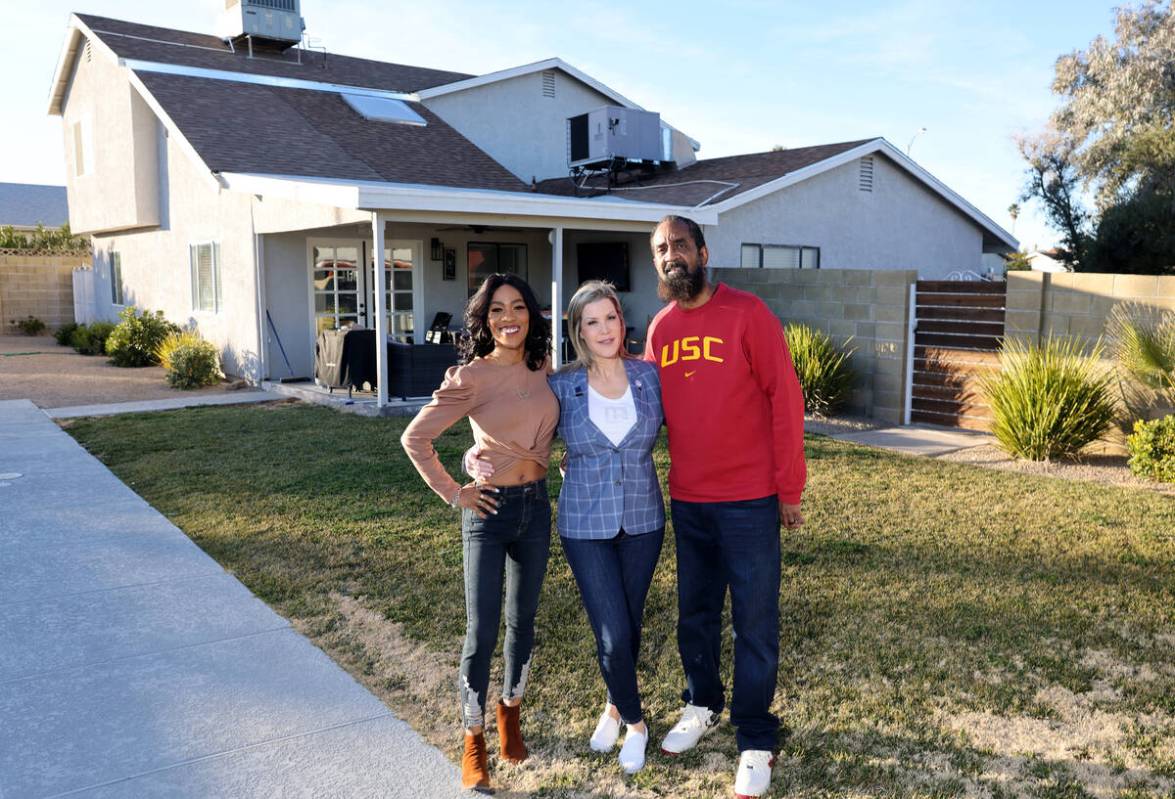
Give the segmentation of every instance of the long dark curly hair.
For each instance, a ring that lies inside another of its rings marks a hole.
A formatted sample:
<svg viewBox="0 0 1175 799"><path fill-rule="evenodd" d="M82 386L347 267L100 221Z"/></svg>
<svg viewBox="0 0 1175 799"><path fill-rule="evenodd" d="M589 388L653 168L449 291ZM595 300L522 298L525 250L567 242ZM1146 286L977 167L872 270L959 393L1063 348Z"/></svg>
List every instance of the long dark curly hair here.
<svg viewBox="0 0 1175 799"><path fill-rule="evenodd" d="M534 293L525 280L513 274L494 273L487 278L467 303L464 315L464 321L468 332L458 344L459 362L465 364L476 358L486 356L493 351L495 344L488 321L489 309L493 295L502 285L509 285L520 293L529 312L528 332L524 344L526 362L529 369L535 371L542 369L550 354L551 340L550 323L544 318Z"/></svg>

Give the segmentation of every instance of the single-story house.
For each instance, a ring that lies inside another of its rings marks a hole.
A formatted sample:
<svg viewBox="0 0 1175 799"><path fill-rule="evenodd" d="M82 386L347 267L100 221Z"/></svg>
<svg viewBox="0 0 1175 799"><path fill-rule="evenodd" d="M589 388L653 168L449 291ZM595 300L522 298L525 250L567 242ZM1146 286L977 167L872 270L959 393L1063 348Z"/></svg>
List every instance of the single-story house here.
<svg viewBox="0 0 1175 799"><path fill-rule="evenodd" d="M722 158L698 160L700 143L599 81L557 58L478 76L329 54L297 45L302 29L283 43L252 35L240 26L241 2L227 3L239 26L224 38L80 14L71 17L53 83L48 112L63 117L71 226L93 238L98 295L162 311L174 321L193 324L224 349L226 372L256 380L312 375L318 332L358 322L395 341L419 344L437 314L451 314L456 325L471 290L492 270L524 275L557 319L579 279L603 274L617 282L636 339L659 307L647 239L654 222L668 213L689 215L705 227L713 265L753 268L917 268L927 277L978 267L984 253L1014 250L1017 242L990 219L882 138ZM611 153L601 162L597 144L640 133L640 159ZM243 0L277 16L274 4Z"/></svg>
<svg viewBox="0 0 1175 799"><path fill-rule="evenodd" d="M59 228L69 221L66 186L62 186L0 182L0 227L11 227L18 232L33 232L39 225L48 229Z"/></svg>

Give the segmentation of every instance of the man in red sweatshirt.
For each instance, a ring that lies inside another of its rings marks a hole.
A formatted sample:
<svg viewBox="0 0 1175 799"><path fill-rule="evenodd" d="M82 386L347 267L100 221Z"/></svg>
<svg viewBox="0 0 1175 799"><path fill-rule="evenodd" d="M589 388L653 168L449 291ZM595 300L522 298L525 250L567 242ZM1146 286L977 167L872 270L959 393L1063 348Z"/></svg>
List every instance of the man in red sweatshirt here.
<svg viewBox="0 0 1175 799"><path fill-rule="evenodd" d="M707 280L708 251L701 228L690 219L670 215L661 221L650 239L661 298L669 303L649 324L644 358L659 365L665 418L669 433L671 510L676 542L679 611L678 644L686 679L682 720L666 735L661 748L670 755L685 752L716 725L726 700L720 677L721 610L729 587L734 631L734 672L730 709L741 755L734 788L737 797L759 797L769 788L780 723L770 711L777 682L781 567L780 524L792 531L804 523L800 505L806 474L803 445L803 399L780 322L757 296Z"/></svg>

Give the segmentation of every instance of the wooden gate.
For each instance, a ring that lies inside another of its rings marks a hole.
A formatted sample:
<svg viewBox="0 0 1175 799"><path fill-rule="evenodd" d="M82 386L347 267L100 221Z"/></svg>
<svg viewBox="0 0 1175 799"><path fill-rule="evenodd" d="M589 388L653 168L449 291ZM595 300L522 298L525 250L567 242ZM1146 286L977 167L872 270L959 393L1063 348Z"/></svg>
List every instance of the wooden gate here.
<svg viewBox="0 0 1175 799"><path fill-rule="evenodd" d="M961 281L918 281L916 289L916 326L913 338L913 365L910 392L911 402L910 421L988 431L990 425L990 413L977 388L977 377L998 367L998 352L1004 332L1007 282Z"/></svg>

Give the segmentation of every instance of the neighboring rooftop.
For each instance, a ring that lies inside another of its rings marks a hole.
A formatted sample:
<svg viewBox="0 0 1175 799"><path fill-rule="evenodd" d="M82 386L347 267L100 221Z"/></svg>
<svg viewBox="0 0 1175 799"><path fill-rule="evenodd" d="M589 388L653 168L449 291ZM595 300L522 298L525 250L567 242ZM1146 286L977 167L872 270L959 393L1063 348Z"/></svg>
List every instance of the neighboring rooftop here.
<svg viewBox="0 0 1175 799"><path fill-rule="evenodd" d="M415 67L310 50L301 50L302 64L298 63L299 52L291 48L284 53L266 52L250 59L243 49L235 50L218 36L169 29L78 13L77 18L121 58L259 75L267 75L401 92L411 92L475 77L468 74Z"/></svg>
<svg viewBox="0 0 1175 799"><path fill-rule="evenodd" d="M0 183L0 226L8 226L33 228L40 224L47 228L55 228L68 223L68 211L66 187L49 185L10 183Z"/></svg>
<svg viewBox="0 0 1175 799"><path fill-rule="evenodd" d="M624 181L612 189L617 196L640 201L693 207L723 201L804 168L821 162L874 140L864 139L855 141L699 160L681 169L666 170ZM597 176L576 182L569 178L548 179L538 184L538 192L567 196L596 196L608 193L607 176Z"/></svg>

